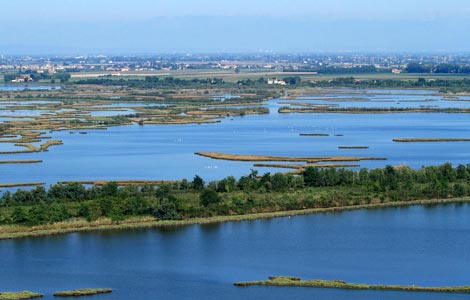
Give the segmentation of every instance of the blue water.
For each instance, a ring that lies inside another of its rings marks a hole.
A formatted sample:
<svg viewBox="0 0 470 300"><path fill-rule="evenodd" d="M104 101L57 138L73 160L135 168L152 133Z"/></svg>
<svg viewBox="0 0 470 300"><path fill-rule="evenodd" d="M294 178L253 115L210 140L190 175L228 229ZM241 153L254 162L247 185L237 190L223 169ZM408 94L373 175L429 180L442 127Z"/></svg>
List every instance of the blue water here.
<svg viewBox="0 0 470 300"><path fill-rule="evenodd" d="M397 138L432 137L470 137L470 119L467 114L429 113L367 114L277 114L283 100L271 100L267 105L271 114L224 118L218 124L184 125L138 125L111 127L107 130L88 130L86 135L72 134L68 131L45 133L53 138L63 140L64 145L51 147L49 152L27 154L1 155L1 160L34 159L44 160L41 164L5 165L0 166L0 182L6 183L21 182L45 182L49 184L64 180L92 180L159 179L178 180L184 178L191 179L197 174L209 181L232 175L238 177L249 173L254 163L216 160L197 156L193 152L213 151L226 153L291 156L360 156L385 157L387 161L360 161L360 167L382 167L386 165L408 165L414 168L451 162L455 165L470 163L470 142L434 143L396 143L391 140ZM430 91L399 91L394 94L390 91L382 91L381 97L401 97L406 92L412 96L429 97L437 96ZM329 137L300 137L299 133L328 133ZM20 149L11 144L0 143L0 151ZM339 146L369 146L369 149L356 149L352 150L338 149ZM283 169L256 168L260 173L286 171ZM378 91L369 91L368 97L376 97Z"/></svg>
<svg viewBox="0 0 470 300"><path fill-rule="evenodd" d="M62 88L59 86L31 85L23 84L20 84L16 85L0 85L0 91L19 91L28 89L31 90L45 90L58 89Z"/></svg>
<svg viewBox="0 0 470 300"><path fill-rule="evenodd" d="M419 108L423 107L442 108L470 108L470 102L469 97L465 96L455 97L448 97L440 95L428 90L343 90L341 94L334 93L328 94L328 93L315 96L302 96L295 100L281 102L299 102L320 105L326 105L334 107L355 107L378 108Z"/></svg>
<svg viewBox="0 0 470 300"><path fill-rule="evenodd" d="M314 299L322 300L345 299L470 299L467 295L369 291L351 291L328 289L262 287L238 288L231 285L236 281L264 279L272 275L290 275L310 279L337 279L361 283L392 284L432 286L453 285L468 285L470 276L470 217L470 204L457 205L432 206L418 206L414 207L318 214L314 215L180 228L84 233L6 241L0 241L0 290L34 290L49 295L56 290L90 287L110 287L115 289L112 295L96 297L96 299Z"/></svg>
<svg viewBox="0 0 470 300"><path fill-rule="evenodd" d="M42 159L44 163L31 165L1 165L1 182L23 182L36 181L52 183L62 180L108 179L190 179L198 173L206 180L213 180L230 175L239 176L249 173L254 163L214 160L194 155L197 151L211 151L240 154L299 156L317 156L340 155L386 157L388 161L364 161L359 164L363 167L382 167L387 164L396 165L406 164L415 168L449 162L456 164L466 164L470 162L469 143L394 143L392 138L431 137L469 137L470 121L467 114L386 114L364 115L338 114L291 114L285 115L272 114L259 116L248 116L224 120L217 124L187 125L137 125L112 127L107 130L90 130L87 135L71 134L67 131L46 133L56 139L62 139L65 145L51 147L49 152L28 154L2 155L2 159ZM300 137L299 133L329 133L329 137ZM352 146L365 145L370 149L350 150L340 150L337 146ZM260 168L260 173L280 170ZM6 144L2 148L14 149L14 145ZM339 138L333 134L345 134Z"/></svg>
<svg viewBox="0 0 470 300"><path fill-rule="evenodd" d="M470 276L470 204L453 205L401 208L333 213L203 226L191 226L179 228L84 233L6 241L0 241L0 291L29 290L45 293L49 300L53 291L89 287L112 287L113 294L88 298L95 299L293 299L340 300L405 299L470 299L466 295L323 289L259 287L236 288L232 282L264 279L272 275L290 275L310 279L339 279L357 283L436 285L468 285ZM363 167L380 167L386 164L407 164L415 168L449 161L455 164L470 162L470 143L394 143L391 139L399 137L470 137L470 120L466 114L375 114L371 115L333 114L278 114L279 100L269 101L270 114L222 119L219 124L121 126L100 130L90 130L84 135L67 131L46 133L56 139L64 140L64 146L51 147L49 152L17 155L2 155L0 159L42 159L42 164L0 165L0 182L16 182L39 181L50 184L62 180L106 179L182 179L198 174L208 181L230 175L241 176L253 169L253 163L213 160L193 155L197 151L215 151L227 153L298 156L350 155L388 157L387 161L361 162ZM431 91L370 91L367 96L380 104L388 97L438 97ZM337 146L358 146L371 146L366 150L340 150ZM301 137L298 133L329 133L329 137ZM16 149L12 144L0 143L0 151ZM261 168L260 172L280 170ZM441 99L429 103L448 103ZM348 102L331 101L342 106Z"/></svg>

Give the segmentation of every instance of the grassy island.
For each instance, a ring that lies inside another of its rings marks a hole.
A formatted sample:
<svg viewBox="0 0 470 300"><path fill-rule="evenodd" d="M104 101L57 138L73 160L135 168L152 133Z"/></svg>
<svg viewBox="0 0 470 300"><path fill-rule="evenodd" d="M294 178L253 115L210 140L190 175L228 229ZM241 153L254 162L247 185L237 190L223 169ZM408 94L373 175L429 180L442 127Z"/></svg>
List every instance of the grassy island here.
<svg viewBox="0 0 470 300"><path fill-rule="evenodd" d="M325 137L329 136L329 134L317 133L300 133L299 136L303 136L318 137Z"/></svg>
<svg viewBox="0 0 470 300"><path fill-rule="evenodd" d="M54 293L55 298L56 297L71 297L88 296L107 293L112 293L112 289L108 288L104 288L92 289L86 288L88 289L81 289L66 291L58 291Z"/></svg>
<svg viewBox="0 0 470 300"><path fill-rule="evenodd" d="M196 152L195 154L200 156L207 157L214 159L226 160L239 161L265 161L288 162L307 162L311 163L324 162L348 162L353 161L376 160L387 160L387 158L377 157L361 157L339 156L331 156L309 157L288 157L280 156L258 155L250 155L230 154L214 152Z"/></svg>
<svg viewBox="0 0 470 300"><path fill-rule="evenodd" d="M40 163L43 161L41 160L13 160L3 161L4 160L0 161L0 164L25 164Z"/></svg>
<svg viewBox="0 0 470 300"><path fill-rule="evenodd" d="M27 183L16 183L4 184L0 184L0 187L3 188L23 187L29 187L40 186L44 185L44 183L38 182L31 182Z"/></svg>
<svg viewBox="0 0 470 300"><path fill-rule="evenodd" d="M367 290L401 291L414 292L429 292L452 293L470 293L470 286L440 287L424 287L413 285L406 286L398 285L375 285L352 283L339 280L302 280L298 277L282 276L275 276L263 281L241 282L234 283L237 286L255 286L259 285L270 286L284 286L301 287L324 288L346 289Z"/></svg>
<svg viewBox="0 0 470 300"><path fill-rule="evenodd" d="M34 293L29 291L23 291L21 292L0 292L0 300L19 300L28 299L39 298L43 297L43 295L38 293Z"/></svg>
<svg viewBox="0 0 470 300"><path fill-rule="evenodd" d="M470 109L464 108L434 108L432 107L428 108L397 108L393 107L387 108L378 108L356 107L347 107L343 108L335 107L322 107L294 108L289 106L278 108L278 112L282 114L285 113L337 113L360 114L380 114L403 113L470 113Z"/></svg>
<svg viewBox="0 0 470 300"><path fill-rule="evenodd" d="M338 149L369 149L369 146L339 146Z"/></svg>
<svg viewBox="0 0 470 300"><path fill-rule="evenodd" d="M405 143L418 142L470 142L470 138L396 138L392 140L395 142L401 142Z"/></svg>
<svg viewBox="0 0 470 300"><path fill-rule="evenodd" d="M416 170L404 166L354 170L341 168L309 166L296 170L298 174L268 173L261 176L255 171L237 179L232 176L208 183L196 175L192 181L185 180L175 181L108 182L88 181L97 184L91 186L78 182L63 183L50 186L47 191L42 185L30 190L5 191L0 198L0 239L56 234L81 231L174 226L248 220L315 213L403 206L470 202L470 165L453 166L449 163L438 166L429 166Z"/></svg>

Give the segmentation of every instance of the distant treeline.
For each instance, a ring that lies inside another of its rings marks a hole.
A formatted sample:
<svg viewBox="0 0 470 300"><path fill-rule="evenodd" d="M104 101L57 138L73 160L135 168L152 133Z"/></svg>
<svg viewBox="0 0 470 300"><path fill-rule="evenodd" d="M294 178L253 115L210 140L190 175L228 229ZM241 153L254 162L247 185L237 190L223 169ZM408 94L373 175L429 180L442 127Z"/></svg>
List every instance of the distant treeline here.
<svg viewBox="0 0 470 300"><path fill-rule="evenodd" d="M317 72L320 74L363 74L386 73L391 73L392 68L383 67L379 68L373 65L363 65L359 66L348 67L342 66L313 66L287 67L282 70L285 72ZM423 64L416 62L412 62L407 65L404 71L408 73L425 73L448 74L470 74L470 65L442 63L438 64Z"/></svg>
<svg viewBox="0 0 470 300"><path fill-rule="evenodd" d="M59 184L51 186L48 190L41 186L29 191L19 190L13 193L5 192L0 199L0 224L11 224L30 225L47 224L75 218L83 218L91 221L105 216L117 221L136 216L153 216L161 220L175 220L222 215L238 215L261 212L297 210L311 208L339 207L354 205L442 198L464 197L470 195L470 165L460 165L455 168L447 163L439 166L430 166L415 170L405 167L395 167L389 166L379 169L365 169L358 170L329 168L325 169L309 168L299 175L277 173L273 175L268 173L260 177L255 171L238 179L229 177L206 184L201 177L197 176L190 182L186 180L170 184L120 187L115 183L109 183L101 187L95 186L87 188L80 183Z"/></svg>
<svg viewBox="0 0 470 300"><path fill-rule="evenodd" d="M25 72L6 74L4 76L4 81L7 83L11 82L19 77L23 75L29 75L32 81L36 82L42 80L50 80L51 83L56 83L54 82L59 81L62 83L68 82L72 76L68 73L64 72L60 72L52 74L50 74L46 71L42 73L40 73L36 71L27 71Z"/></svg>
<svg viewBox="0 0 470 300"><path fill-rule="evenodd" d="M124 79L126 78L112 79L107 77L81 80L74 83L79 84L95 84L109 86L125 86L138 89L158 89L187 88L202 88L207 87L230 88L234 88L242 86L255 89L255 92L261 89L265 92L271 94L265 91L279 89L279 85L268 85L266 78L261 77L257 79L244 79L237 82L226 82L220 78L194 79L183 79L171 77L160 78L155 76L149 76L144 79ZM431 79L419 78L415 80L391 79L357 79L353 77L340 77L329 80L307 81L302 81L301 76L291 76L282 78L288 86L343 87L372 88L436 88L443 92L465 92L470 91L470 79Z"/></svg>
<svg viewBox="0 0 470 300"><path fill-rule="evenodd" d="M417 62L413 62L408 64L406 68L406 72L411 73L426 73L449 74L470 74L470 65L453 64L443 63L435 65L436 64L421 64Z"/></svg>
<svg viewBox="0 0 470 300"><path fill-rule="evenodd" d="M438 89L442 92L466 92L470 91L470 79L465 78L463 79L431 79L419 78L415 80L387 79L357 79L353 77L340 77L330 80L324 80L313 82L310 85L324 87L346 87L369 88L433 88Z"/></svg>
<svg viewBox="0 0 470 300"><path fill-rule="evenodd" d="M392 68L378 68L373 65L362 65L360 66L349 67L335 66L322 66L320 67L302 66L294 68L293 67L289 68L284 68L283 71L286 72L316 72L320 74L362 74L385 73L390 73Z"/></svg>
<svg viewBox="0 0 470 300"><path fill-rule="evenodd" d="M167 77L147 76L143 79L110 78L112 76L106 76L104 77L80 80L75 82L75 84L92 84L108 86L125 86L133 88L145 89L168 88L202 88L206 86L209 87L227 87L232 88L238 86L243 86L256 87L261 86L268 87L267 80L266 78L261 77L255 80L249 79L240 80L237 82L226 82L220 78L212 78L200 79L196 78L192 79L186 79L171 77ZM301 77L297 76L290 76L282 78L288 85L296 85L301 83Z"/></svg>
<svg viewBox="0 0 470 300"><path fill-rule="evenodd" d="M221 85L225 84L224 80L220 78L212 78L200 79L196 78L192 79L184 79L172 77L165 77L161 78L156 76L147 76L143 79L112 78L112 76L103 76L103 77L88 79L80 80L73 83L78 84L94 84L108 86L125 86L133 88L145 89L164 88L169 88L182 87L189 88L205 86Z"/></svg>

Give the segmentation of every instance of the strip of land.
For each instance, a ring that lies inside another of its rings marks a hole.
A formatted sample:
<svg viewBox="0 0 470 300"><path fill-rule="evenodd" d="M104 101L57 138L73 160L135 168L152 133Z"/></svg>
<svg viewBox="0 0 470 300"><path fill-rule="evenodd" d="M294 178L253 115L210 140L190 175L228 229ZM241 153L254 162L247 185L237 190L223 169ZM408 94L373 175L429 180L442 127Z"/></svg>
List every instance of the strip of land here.
<svg viewBox="0 0 470 300"><path fill-rule="evenodd" d="M110 230L140 229L147 228L163 228L193 225L216 224L216 223L246 221L260 219L265 219L330 212L339 212L363 209L376 209L383 208L402 207L416 205L431 205L457 203L470 203L470 198L455 198L453 199L443 199L423 200L409 201L405 202L401 201L395 202L354 205L338 207L318 208L275 212L259 213L240 215L230 215L188 219L184 220L158 220L152 217L136 217L117 222L107 218L102 218L98 220L90 222L83 220L75 220L60 222L52 224L33 226L28 226L12 225L0 226L0 240L5 239L12 239L63 234L75 232L80 232Z"/></svg>
<svg viewBox="0 0 470 300"><path fill-rule="evenodd" d="M337 148L342 149L369 149L369 146L340 146Z"/></svg>
<svg viewBox="0 0 470 300"><path fill-rule="evenodd" d="M214 159L228 160L235 161L262 161L303 162L311 163L324 162L341 162L354 161L377 160L387 160L387 158L375 157L361 157L339 156L332 156L310 157L289 157L277 156L255 155L250 155L228 154L216 152L196 152L195 154L200 156L207 157Z"/></svg>
<svg viewBox="0 0 470 300"><path fill-rule="evenodd" d="M0 184L0 188L4 188L21 187L26 187L41 186L45 184L46 183L36 182L32 182L26 183L26 182L24 183L14 183Z"/></svg>
<svg viewBox="0 0 470 300"><path fill-rule="evenodd" d="M23 291L21 292L0 292L0 300L17 300L28 299L39 298L43 297L43 295L38 293L34 293L29 291Z"/></svg>
<svg viewBox="0 0 470 300"><path fill-rule="evenodd" d="M315 136L320 137L329 136L329 134L317 133L300 133L299 136L313 136L311 137Z"/></svg>
<svg viewBox="0 0 470 300"><path fill-rule="evenodd" d="M341 108L331 107L298 108L288 107L282 107L278 109L278 113L334 113L357 114L380 114L403 113L470 113L470 109L464 108L435 108L431 107L427 108L382 108L350 107Z"/></svg>
<svg viewBox="0 0 470 300"><path fill-rule="evenodd" d="M137 186L150 185L171 184L175 184L179 182L177 181L163 180L113 180L115 181L107 180L81 180L77 181L61 181L57 183L60 184L75 184L73 183L85 185L103 186L110 183L115 183L119 186Z"/></svg>
<svg viewBox="0 0 470 300"><path fill-rule="evenodd" d="M392 140L395 142L470 142L470 138L396 138Z"/></svg>
<svg viewBox="0 0 470 300"><path fill-rule="evenodd" d="M280 276L269 277L270 280L245 282L238 282L234 284L237 286L284 286L301 287L324 288L346 289L365 290L375 290L396 291L419 292L428 292L451 293L470 293L470 286L440 287L424 287L413 285L406 286L396 285L374 285L353 283L337 280L302 280L298 277Z"/></svg>
<svg viewBox="0 0 470 300"><path fill-rule="evenodd" d="M81 289L66 291L59 291L54 293L54 296L59 297L73 297L88 296L100 294L111 293L113 289L107 288L92 289L86 288L88 289Z"/></svg>
<svg viewBox="0 0 470 300"><path fill-rule="evenodd" d="M44 161L40 160L9 160L7 161L0 161L0 164L23 164L40 163Z"/></svg>
<svg viewBox="0 0 470 300"><path fill-rule="evenodd" d="M322 168L338 168L353 167L357 167L361 165L355 164L310 164L302 165L282 164L271 164L261 163L257 163L253 165L255 166L253 167L260 167L275 168L296 169L301 170L309 167Z"/></svg>
<svg viewBox="0 0 470 300"><path fill-rule="evenodd" d="M23 147L28 148L25 150L18 150L4 151L0 151L0 154L15 154L28 153L43 152L48 151L48 149L52 146L58 145L62 145L64 143L60 140L50 140L40 145L39 148L35 146L32 144L18 144L20 143L14 144L14 145L18 147Z"/></svg>

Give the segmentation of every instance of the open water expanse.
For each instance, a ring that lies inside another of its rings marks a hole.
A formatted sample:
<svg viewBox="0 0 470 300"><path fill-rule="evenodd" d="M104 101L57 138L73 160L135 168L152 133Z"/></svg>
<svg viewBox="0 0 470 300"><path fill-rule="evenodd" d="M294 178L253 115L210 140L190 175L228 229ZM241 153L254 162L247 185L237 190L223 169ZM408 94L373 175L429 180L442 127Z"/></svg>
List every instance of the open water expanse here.
<svg viewBox="0 0 470 300"><path fill-rule="evenodd" d="M178 228L80 233L47 237L0 241L0 291L30 290L45 293L48 300L54 291L90 287L110 287L115 290L112 294L87 298L96 299L308 299L323 300L350 299L365 300L388 299L431 300L470 299L467 295L301 288L256 287L242 288L232 286L235 281L260 280L272 275L300 276L305 279L337 279L360 283L435 286L468 285L470 276L470 204L440 206L421 206L375 210L364 210L202 226L190 226ZM47 133L55 139L63 139L64 145L50 148L49 152L28 154L2 155L1 159L42 159L43 164L1 165L0 182L45 182L49 184L62 180L106 179L190 179L197 173L208 181L231 175L239 176L249 173L253 163L213 160L193 155L197 151L214 151L227 153L293 156L320 156L341 155L387 157L388 161L363 161L360 167L377 167L406 164L415 168L447 162L466 164L470 162L469 143L393 143L392 138L435 137L470 137L470 119L468 114L429 113L371 114L278 114L277 110L285 100L271 100L268 104L271 114L221 119L219 124L185 125L140 125L112 127L107 130L91 130L84 134L68 131ZM470 107L467 98L445 99L428 91L370 91L359 93L326 95L320 100L309 96L296 100L317 104L336 104L347 107L360 104L352 97L376 99L364 102L361 106L382 107L432 105L442 107ZM367 150L340 150L337 146L370 146ZM300 137L299 133L328 133L328 137ZM12 144L0 143L0 151L16 149ZM0 121L10 120L13 114L3 113ZM262 173L277 169L258 169ZM24 112L26 116L35 112Z"/></svg>
<svg viewBox="0 0 470 300"><path fill-rule="evenodd" d="M400 138L443 137L470 138L470 114L458 113L405 113L383 114L278 114L278 110L286 100L272 100L267 104L271 114L224 118L218 124L184 125L137 125L112 127L107 130L90 130L85 134L72 134L68 131L48 133L52 138L63 140L64 145L50 148L49 152L25 154L2 155L1 160L35 159L44 160L41 164L1 165L0 183L27 182L43 182L51 184L61 180L119 180L134 179L177 180L185 178L191 180L197 173L207 181L219 179L231 175L238 177L249 173L254 163L216 160L197 156L193 152L211 151L224 153L291 156L361 156L384 157L387 161L364 161L360 163L361 167L382 167L386 165L406 165L416 168L426 165L436 165L451 161L454 165L470 163L470 142L414 143L396 143L391 139ZM406 103L413 106L432 103L440 107L470 107L470 102L464 97L447 99L427 91L383 91L369 90L361 93L341 94L326 94L313 100L294 100L293 102L314 102L321 105L325 102L346 106L392 107ZM4 111L0 117L7 121L12 114L33 115L35 111L17 112ZM23 149L8 143L0 143L0 151ZM299 133L325 133L331 135L326 137L301 137ZM339 146L369 146L369 149L338 149ZM286 171L282 169L258 168L260 173ZM371 99L359 102L350 98L367 98ZM402 102L411 101L423 101L427 99L433 102ZM130 112L112 112L112 114L125 114ZM103 115L110 115L104 110Z"/></svg>
<svg viewBox="0 0 470 300"><path fill-rule="evenodd" d="M110 287L115 290L112 294L94 297L91 299L224 299L233 300L277 299L356 300L400 299L419 300L470 299L469 295L371 291L361 291L330 289L262 287L239 288L232 285L237 281L264 279L272 275L290 275L310 279L339 279L351 282L365 283L433 286L450 285L468 285L470 276L470 204L450 205L350 211L341 213L330 213L203 226L191 226L169 229L155 229L83 233L47 237L0 241L0 290L29 290L46 293L48 300L54 291L88 287Z"/></svg>

